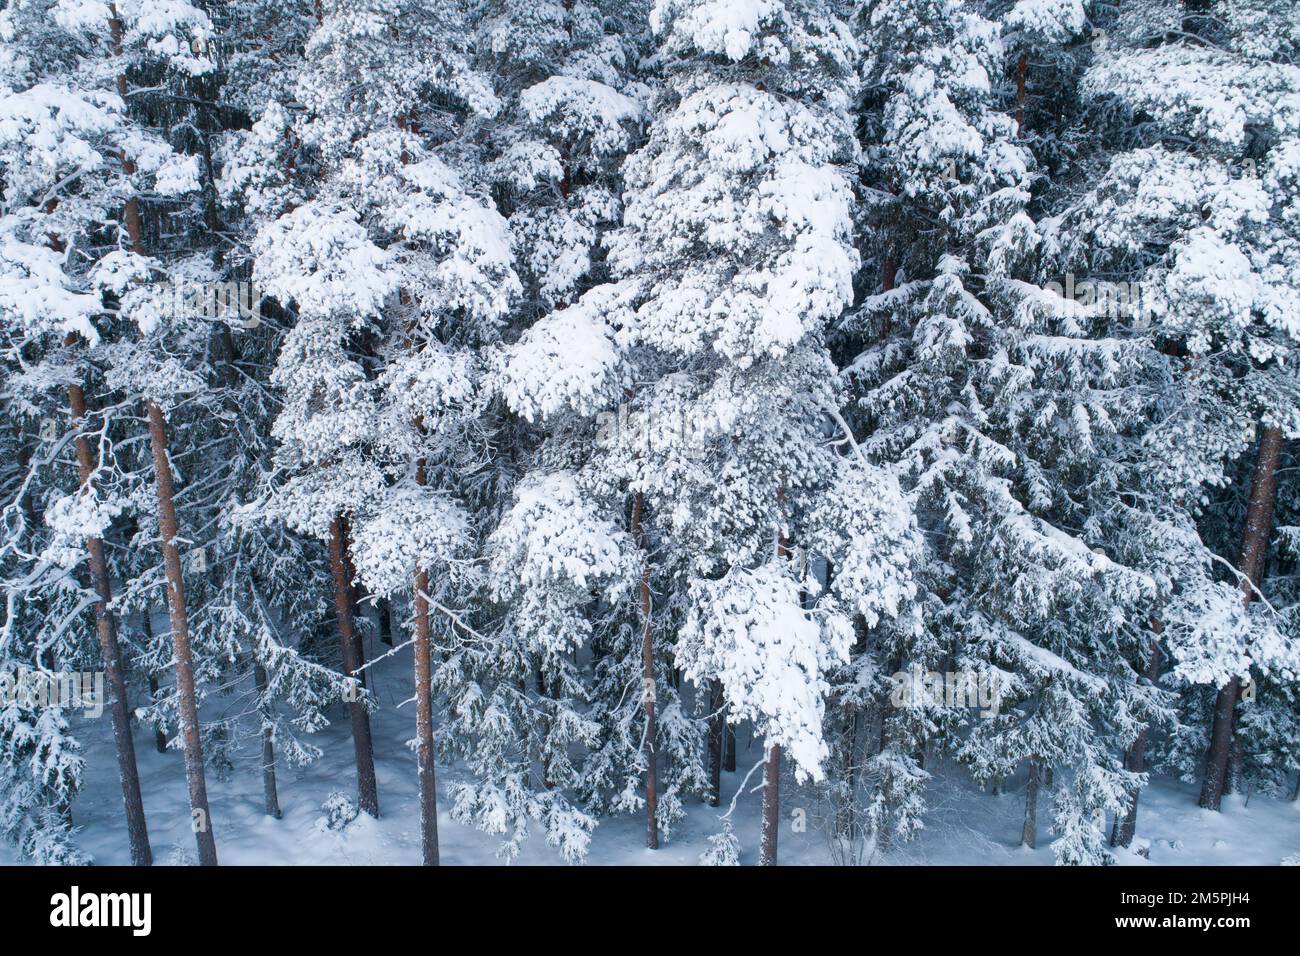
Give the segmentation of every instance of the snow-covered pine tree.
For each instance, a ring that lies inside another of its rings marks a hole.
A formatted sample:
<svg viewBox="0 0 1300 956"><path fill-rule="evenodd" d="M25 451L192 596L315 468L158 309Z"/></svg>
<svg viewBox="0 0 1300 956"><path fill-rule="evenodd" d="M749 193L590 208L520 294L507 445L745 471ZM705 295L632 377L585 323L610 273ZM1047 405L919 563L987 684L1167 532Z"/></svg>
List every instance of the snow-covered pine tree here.
<svg viewBox="0 0 1300 956"><path fill-rule="evenodd" d="M291 308L294 322L281 347L270 382L279 389L283 404L272 431L278 444L275 483L260 509L264 515L283 521L291 530L328 544L334 605L356 761L360 808L375 817L380 813L366 695L359 679L361 644L355 631L353 587L346 518L383 488L383 472L365 458L365 447L376 435L373 375L359 345L370 321L381 313L386 299L398 289L385 252L372 241L346 194L334 195L321 175L333 162L335 174L344 163L350 133L378 104L367 100L364 87L352 115L325 109L291 119L284 105L271 99L227 168L226 179L244 193L247 209L262 222L252 245L255 283L287 310ZM366 15L316 3L311 37L290 85L295 101L328 103L331 96L345 98L352 85L338 81L339 69L354 70L359 64L342 62L349 49L349 29L364 33ZM373 68L374 44L357 52L371 54L363 65ZM318 156L308 174L302 160Z"/></svg>
<svg viewBox="0 0 1300 956"><path fill-rule="evenodd" d="M116 280L140 265L142 187L163 200L194 188L197 165L139 122L149 99L128 101L130 70L160 70L199 75L211 64L188 45L209 33L206 16L186 3L174 4L163 17L152 17L137 3L111 4L62 0L9 5L5 12L5 108L16 121L6 124L6 315L16 322L20 346L47 352L52 336L66 349L101 345L101 331L122 332L110 322L95 323L110 311L129 313ZM116 740L134 862L147 865L150 855L139 796L116 623L109 609L111 594L102 536L119 507L100 500L91 479L106 464L102 440L97 457L85 434L75 438L82 491L63 500L53 515L56 529L67 541L83 542L89 553L102 660L109 680ZM78 431L88 423L82 370L65 355L62 371L46 378L45 385L67 388L69 408ZM201 757L189 767L201 778Z"/></svg>
<svg viewBox="0 0 1300 956"><path fill-rule="evenodd" d="M615 525L617 505L592 494L575 472L593 442L588 408L573 410L564 389L601 390L602 381L585 381L584 354L600 362L605 339L585 334L582 315L564 308L602 272L599 237L619 215L617 161L632 142L643 112L636 80L637 7L603 3L490 4L481 28L480 63L496 77L502 108L483 145L499 206L507 216L523 290L505 336L523 335L500 352L493 383L504 402L494 438L506 452L496 466L495 501L484 500L483 515L489 516L486 642L462 641L440 670L439 683L452 702L451 749L464 748L480 781L457 789L456 817L508 837L502 851L512 856L532 823L542 824L546 839L571 861L584 857L595 819L587 810L605 811L611 779L621 780L626 767L612 741L626 741L625 725L602 718L623 695L601 679L612 654L593 642L611 640L633 574L628 536Z"/></svg>
<svg viewBox="0 0 1300 956"><path fill-rule="evenodd" d="M1161 425L1151 436L1151 466L1173 492L1171 497L1202 532L1202 566L1230 561L1231 570L1180 582L1163 621L1175 672L1195 699L1198 685L1217 686L1201 804L1217 809L1225 780L1240 682L1254 675L1294 671L1295 639L1281 636L1272 609L1252 602L1261 583L1269 546L1273 491L1283 437L1296 432L1296 258L1295 179L1300 68L1297 64L1297 12L1293 5L1263 0L1229 0L1211 5L1160 1L1122 6L1107 32L1105 48L1085 78L1084 93L1102 105L1117 104L1121 109L1096 111L1113 125L1105 132L1132 146L1118 154L1080 207L1074 241L1092 262L1140 283L1154 301L1154 336L1165 357ZM1204 509L1208 492L1232 479L1233 461L1255 443L1252 478L1237 470L1232 495L1245 507ZM1241 516L1231 530L1221 519L1226 512Z"/></svg>
<svg viewBox="0 0 1300 956"><path fill-rule="evenodd" d="M192 266L187 250L174 248L166 239L165 218L183 207L199 193L200 157L176 151L162 138L144 158L156 170L154 186L159 199L151 206L150 249L146 250L143 202L129 178L137 173L137 162L124 152L121 167L128 180L123 201L124 228L114 249L97 262L91 279L102 294L116 299L119 317L137 328L139 337L127 336L106 345L107 384L143 402L146 411L154 477L155 514L159 529L186 774L200 865L217 865L212 819L207 797L194 659L180 548L183 540L175 502L173 463L170 454L168 412L190 395L203 395L203 381L182 356L207 336L200 320L174 314L174 286L165 280L171 272L184 277ZM143 4L78 5L76 28L98 45L99 56L111 59L117 93L125 103L137 137L147 136L148 123L162 113L147 97L130 97L131 86L148 77L159 85L150 88L162 96L185 77L203 75L215 68L206 44L213 32L211 21L200 9L183 2L171 5L162 17L156 16ZM92 33L98 23L101 37Z"/></svg>
<svg viewBox="0 0 1300 956"><path fill-rule="evenodd" d="M592 272L600 266L599 237L620 218L618 164L631 146L643 115L644 86L639 82L637 41L644 29L641 3L577 0L492 0L483 9L478 41L480 69L493 77L501 106L482 146L502 211L510 220L511 240L526 288L513 317L527 323L572 300L591 283Z"/></svg>
<svg viewBox="0 0 1300 956"><path fill-rule="evenodd" d="M255 244L257 278L281 303L294 303L298 316L274 373L287 401L276 426L284 464L298 473L276 491L269 507L297 528L330 541L339 622L350 631L353 560L362 582L376 595L409 594L414 614L422 814L426 863L437 863L430 668L432 607L442 608L444 581L432 589L428 578L468 543L472 527L453 499L464 494L471 446L478 438L480 348L494 339L519 286L512 269L505 222L462 175L462 127L468 119L496 112L497 98L468 59L462 10L454 2L427 6L376 1L362 9L355 4L324 5L296 89L307 111L295 135L319 155L320 170L311 196L263 227ZM352 704L364 809L377 814L368 726L362 702ZM343 650L349 674L360 667L353 635L343 633ZM369 78L361 88L350 80L359 73Z"/></svg>
<svg viewBox="0 0 1300 956"><path fill-rule="evenodd" d="M445 9L428 11L428 29L442 38L438 74L447 78L442 88L424 89L427 77L402 92L406 113L396 112L389 119L406 140L387 144L399 148L398 164L373 163L354 202L365 204L386 237L385 249L401 272L397 307L386 311L381 336L378 413L383 437L375 451L388 472L390 483L356 524L354 551L361 580L377 595L410 594L413 616L417 720L424 863L438 864L431 673L435 614L451 636L462 621L441 602L460 585L455 572L472 539L472 523L461 501L475 486L462 477L470 473L487 429L482 421L491 387L485 386L482 350L494 342L521 287L513 269L506 223L470 178L454 169L464 118L494 111L497 103L468 85L470 76L458 38L464 27L450 4ZM407 200L391 209L392 196L404 193ZM446 107L447 98L459 105L461 117ZM427 41L411 50L429 57ZM382 147L382 130L375 130L376 145Z"/></svg>
<svg viewBox="0 0 1300 956"><path fill-rule="evenodd" d="M86 618L86 590L77 572L88 556L79 538L61 538L40 517L43 501L50 497L76 507L78 496L59 496L59 472L71 470L56 450L67 448L67 439L51 428L44 443L32 427L40 428L41 405L52 400L48 385L37 385L45 371L58 368L58 363L42 361L24 369L21 362L4 369L5 429L3 479L3 537L0 541L0 580L5 599L0 628L0 676L7 697L0 711L0 834L14 843L20 855L42 865L90 863L90 857L77 844L70 806L82 787L84 764L81 747L59 702L39 699L33 681L46 681L70 670L91 671L95 657ZM6 327L5 346L10 358L22 353L23 346L15 347ZM35 372L32 392L23 385L30 372ZM75 487L77 475L72 471L67 487Z"/></svg>
<svg viewBox="0 0 1300 956"><path fill-rule="evenodd" d="M656 105L647 144L628 160L625 224L610 240L610 261L616 284L591 291L577 306L605 324L635 370L629 427L617 429L601 463L613 481L632 492L665 598L686 618L671 659L698 687L719 681L734 720L749 719L766 739L762 862L775 863L781 752L789 747L797 778L820 777L826 749L821 734L825 670L846 652L847 621L837 610L807 607L797 563L789 559L790 544L803 548L804 518L837 463L827 443L827 411L836 404L823 331L848 303L857 259L851 244L851 193L843 165L855 155L848 115L853 78L854 41L830 3L806 2L732 5L664 0L651 9L667 86Z"/></svg>
<svg viewBox="0 0 1300 956"><path fill-rule="evenodd" d="M264 386L293 317L272 300L257 301L261 291L251 284L245 299L253 311L231 310L212 358L223 389L222 406L237 413L214 435L215 467L221 470L222 492L213 496L217 534L212 546L218 568L234 567L237 573L218 573L213 617L248 650L239 659L246 683L251 670L252 710L258 718L267 813L278 816L275 755L295 767L317 759L322 752L306 738L327 723L326 709L345 696L352 681L331 667L314 643L332 611L326 596L332 592L327 552L320 542L294 533L282 524L260 520L260 495L274 483L272 426L281 407ZM293 88L301 69L306 42L316 22L312 4L247 0L223 10L221 109L228 111L227 129L210 151L217 167L214 188L219 214L240 242L223 257L227 279L246 280L251 276L252 243L260 229L305 198L299 165L311 168L312 155L295 136L290 117L295 103ZM231 727L228 746L237 746L243 735Z"/></svg>
<svg viewBox="0 0 1300 956"><path fill-rule="evenodd" d="M952 751L994 786L1026 758L1034 771L1058 759L1073 770L1057 793L1058 857L1071 863L1100 859L1102 835L1095 814L1122 805L1126 776L1107 744L1105 699L1129 694L1137 675L1113 668L1110 650L1127 624L1122 609L1150 603L1149 578L1106 557L1096 520L1115 496L1117 461L1141 415L1126 390L1140 379L1142 349L1112 339L1104 323L1043 288L1044 229L1032 220L1036 158L1018 139L1024 120L1022 90L998 84L1009 54L1067 40L1084 24L1078 4L1014 5L1000 24L985 18L974 4L865 4L861 18L868 86L865 179L872 196L867 223L884 289L868 297L843 327L846 347L866 345L846 368L854 393L853 422L872 461L895 464L928 536L919 600L923 625L876 637L880 670L1001 675L1011 712L963 733L970 712L920 694L884 711L880 750L865 767L880 783L872 815L886 826L879 838L906 837L919 823L922 757L930 741ZM1039 709L1051 704L1052 713L1073 715L1068 749L1036 753L1023 740Z"/></svg>

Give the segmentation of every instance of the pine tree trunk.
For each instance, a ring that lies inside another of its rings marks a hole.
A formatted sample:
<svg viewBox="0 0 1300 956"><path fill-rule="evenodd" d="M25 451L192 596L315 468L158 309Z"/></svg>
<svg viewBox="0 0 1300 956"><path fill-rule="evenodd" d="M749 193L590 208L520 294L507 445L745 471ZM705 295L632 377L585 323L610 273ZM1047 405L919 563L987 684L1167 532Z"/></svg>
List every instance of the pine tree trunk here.
<svg viewBox="0 0 1300 956"><path fill-rule="evenodd" d="M725 729L723 725L725 721L723 710L724 703L721 682L714 678L709 683L709 717L708 721L709 771L710 788L709 793L709 805L714 808L720 805L720 787Z"/></svg>
<svg viewBox="0 0 1300 956"><path fill-rule="evenodd" d="M155 401L146 402L157 491L159 519L173 648L186 774L189 789L193 828L195 832L200 864L206 866L218 865L212 820L208 802L191 651L180 555L176 541L178 529L164 415Z"/></svg>
<svg viewBox="0 0 1300 956"><path fill-rule="evenodd" d="M152 859L143 807L132 733L123 664L115 623L108 609L112 599L108 567L101 538L88 538L87 546L92 584L98 597L95 607L95 617L107 687L113 698L110 705L114 728L114 736L125 809L132 864L139 866L151 865ZM87 485L94 471L94 460L87 437L78 434L75 443L81 485ZM138 203L132 198L126 204L124 211L133 250L140 252L140 222ZM78 384L68 386L69 405L75 426L86 417L86 403L83 388ZM110 2L110 32L115 55L122 56L122 27L115 6ZM134 165L123 151L119 155L124 173L129 177L134 171ZM125 103L128 95L125 74L116 77L118 91ZM65 345L75 341L74 335L69 333Z"/></svg>
<svg viewBox="0 0 1300 956"><path fill-rule="evenodd" d="M1229 748L1229 758L1224 779L1224 794L1244 793L1244 758L1242 740L1235 730Z"/></svg>
<svg viewBox="0 0 1300 956"><path fill-rule="evenodd" d="M265 806L266 814L274 819L282 819L282 813L278 803L278 793L275 768L274 738L272 728L268 725L265 700L268 683L267 671L254 654L253 665L255 684L258 695L258 714L263 724L262 731L262 760Z"/></svg>
<svg viewBox="0 0 1300 956"><path fill-rule="evenodd" d="M1140 788L1135 787L1130 794L1130 799L1123 817L1117 820L1112 845L1124 847L1130 846L1135 834ZM1144 726L1126 752L1124 761L1125 769L1135 773L1143 773L1145 765L1145 752L1148 740L1149 729ZM1159 679L1160 651L1157 641L1152 640L1149 645L1149 650L1146 674L1148 681L1153 684ZM1160 621L1152 621L1152 628L1158 634L1164 629Z"/></svg>
<svg viewBox="0 0 1300 956"><path fill-rule="evenodd" d="M645 751L647 770L646 786L647 848L658 850L656 742L657 738L655 678L649 566L642 523L644 502L642 494L637 493L634 498L630 523L633 537L642 553L642 566L639 586L640 608L643 622L642 645L643 669L643 697L646 716Z"/></svg>
<svg viewBox="0 0 1300 956"><path fill-rule="evenodd" d="M431 659L432 651L428 602L424 596L428 593L429 581L427 572L422 570L416 574L416 594L414 598L415 626L415 675L417 702L417 744L421 815L422 861L425 866L439 866L439 843L437 819L437 803L432 722Z"/></svg>
<svg viewBox="0 0 1300 956"><path fill-rule="evenodd" d="M1232 735L1233 714L1240 685L1239 678L1234 676L1216 695L1205 775L1199 805L1203 808L1218 811L1220 807Z"/></svg>
<svg viewBox="0 0 1300 956"><path fill-rule="evenodd" d="M768 752L765 758L762 810L760 857L760 866L777 866L779 818L781 745L773 743L769 745Z"/></svg>
<svg viewBox="0 0 1300 956"><path fill-rule="evenodd" d="M1030 849L1036 849L1036 825L1037 803L1040 779L1040 767L1037 761L1031 760L1029 764L1029 776L1026 797L1025 812L1022 833L1022 844Z"/></svg>
<svg viewBox="0 0 1300 956"><path fill-rule="evenodd" d="M1026 86L1028 63L1028 53L1023 53L1019 60L1016 75L1016 107L1015 118L1017 129L1017 136L1021 136L1023 132L1025 112Z"/></svg>
<svg viewBox="0 0 1300 956"><path fill-rule="evenodd" d="M1243 601L1248 607L1262 583L1272 525L1279 463L1283 437L1279 429L1270 427L1262 430L1251 487L1238 567L1246 579L1242 585ZM1202 808L1219 811L1224 787L1233 736L1233 718L1241 683L1240 678L1235 676L1217 693L1204 781L1199 803Z"/></svg>
<svg viewBox="0 0 1300 956"><path fill-rule="evenodd" d="M335 605L344 670L348 677L354 677L360 665L356 656L356 645L352 615L352 596L348 578L343 521L337 516L331 523L329 543L330 558L334 581ZM379 810L371 733L368 715L364 702L355 692L348 701L358 778L359 802L361 810L377 818Z"/></svg>
<svg viewBox="0 0 1300 956"><path fill-rule="evenodd" d="M429 576L427 570L419 569L416 574L413 602L415 620L414 671L417 706L417 744L422 850L422 861L425 866L439 866L439 843L437 819L437 804L432 721L431 658L432 651L429 607L427 596L429 592ZM422 459L417 466L417 483L425 484L425 464Z"/></svg>
<svg viewBox="0 0 1300 956"><path fill-rule="evenodd" d="M380 630L380 639L382 643L390 648L394 646L392 627L391 603L387 597L378 601L378 610Z"/></svg>
<svg viewBox="0 0 1300 956"><path fill-rule="evenodd" d="M114 619L109 609L112 599L111 583L102 539L92 536L86 541L91 581L97 596L94 613L107 689L111 699L109 705L112 720L120 783L122 788L132 865L149 866L152 861L132 733L122 657ZM81 487L88 486L95 470L94 457L89 440L85 435L79 433L74 441ZM79 430L88 413L83 388L74 384L68 387L68 399L74 427Z"/></svg>
<svg viewBox="0 0 1300 956"><path fill-rule="evenodd" d="M355 582L357 577L356 569L351 560L351 543L349 522L344 518L340 518L342 538L342 559L345 575L350 612L349 619L353 649L353 668L362 689L369 689L364 643L361 630L357 625L357 619L362 616L358 592Z"/></svg>

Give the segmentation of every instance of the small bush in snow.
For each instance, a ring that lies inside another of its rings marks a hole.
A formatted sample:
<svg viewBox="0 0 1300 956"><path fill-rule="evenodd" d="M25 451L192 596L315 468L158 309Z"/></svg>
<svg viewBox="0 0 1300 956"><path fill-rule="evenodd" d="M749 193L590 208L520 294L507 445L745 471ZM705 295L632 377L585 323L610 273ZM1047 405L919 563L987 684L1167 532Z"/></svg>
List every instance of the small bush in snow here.
<svg viewBox="0 0 1300 956"><path fill-rule="evenodd" d="M357 817L359 812L357 807L348 796L341 791L336 791L331 793L322 805L325 815L316 822L319 829L338 832L343 830Z"/></svg>

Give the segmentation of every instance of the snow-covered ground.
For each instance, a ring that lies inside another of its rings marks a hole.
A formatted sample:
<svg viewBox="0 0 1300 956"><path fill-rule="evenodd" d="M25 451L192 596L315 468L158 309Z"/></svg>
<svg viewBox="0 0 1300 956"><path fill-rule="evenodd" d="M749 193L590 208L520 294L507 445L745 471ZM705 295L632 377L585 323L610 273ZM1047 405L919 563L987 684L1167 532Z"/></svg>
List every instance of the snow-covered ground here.
<svg viewBox="0 0 1300 956"><path fill-rule="evenodd" d="M369 679L381 705L372 718L382 819L358 818L342 834L321 829L322 802L340 789L355 799L355 775L347 720L343 712L319 737L325 756L304 770L278 767L281 821L264 815L258 750L249 745L225 781L209 771L208 787L220 860L228 864L419 864L420 856L416 762L405 742L414 736L414 707L410 700L410 649L377 663ZM1300 857L1300 804L1263 797L1225 799L1223 813L1199 810L1194 786L1158 778L1142 795L1136 846L1146 847L1150 858L1124 853L1120 862L1129 865L1275 865L1288 857ZM1039 850L1031 851L1019 846L1024 780L1013 780L1001 797L980 791L961 774L940 772L929 786L927 825L915 840L872 859L879 865L1051 865L1051 790L1041 794ZM761 744L739 732L737 772L723 776L724 798L719 809L697 803L657 852L644 849L644 822L641 816L602 820L593 837L588 863L610 865L695 865L750 767L761 758ZM87 749L87 784L72 811L83 847L101 864L129 864L108 717L77 726ZM136 743L151 839L157 864L193 862L194 842L189 829L188 797L180 752L156 753L148 730L138 727ZM833 861L820 806L786 779L779 848L783 865L827 864ZM498 864L498 838L458 824L448 816L448 787L460 779L457 767L438 766L441 860L446 865ZM757 862L759 795L755 790L737 798L732 819L746 865ZM558 854L536 835L523 845L518 864L560 864ZM0 845L0 864L15 863L12 848ZM793 821L802 809L808 825L801 831ZM751 791L761 776L756 771L750 779Z"/></svg>

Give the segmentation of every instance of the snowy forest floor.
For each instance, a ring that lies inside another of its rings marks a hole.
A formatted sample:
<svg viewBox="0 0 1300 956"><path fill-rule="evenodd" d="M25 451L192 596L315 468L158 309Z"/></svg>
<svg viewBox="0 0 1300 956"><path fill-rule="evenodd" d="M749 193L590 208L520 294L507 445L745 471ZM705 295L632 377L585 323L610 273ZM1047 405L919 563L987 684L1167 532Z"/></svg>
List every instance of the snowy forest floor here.
<svg viewBox="0 0 1300 956"><path fill-rule="evenodd" d="M325 754L303 770L278 766L281 821L264 815L259 741L249 740L224 780L209 769L208 787L220 860L227 864L418 864L420 859L416 760L406 742L415 735L409 647L373 666L369 683L380 705L372 717L382 818L360 817L340 833L322 828L322 802L336 790L355 800L356 780L348 722L343 711L313 740ZM1226 798L1222 814L1198 809L1194 785L1156 777L1142 795L1135 846L1148 848L1149 858L1122 851L1119 862L1125 865L1272 865L1300 856L1300 805L1264 796ZM1051 865L1051 789L1040 794L1038 850L1019 847L1025 779L1012 780L1000 797L980 790L959 770L939 768L928 786L926 828L911 842L870 858L879 865ZM761 744L739 729L737 772L723 774L723 804L716 809L691 801L687 815L657 852L644 849L644 819L639 816L601 820L593 837L587 863L602 865L695 865L750 767L762 757ZM77 720L75 729L86 748L86 783L72 811L82 845L101 864L129 864L108 716L94 721ZM155 861L161 864L193 863L186 784L180 751L157 754L149 728L136 727L136 746ZM780 861L787 866L834 863L820 801L787 778L783 783ZM454 766L438 765L441 862L451 865L499 864L499 838L455 823L449 816L449 788L465 776ZM756 771L732 815L744 865L757 862L760 798ZM561 863L559 855L534 833L524 845L516 862L529 865ZM16 863L11 846L0 845L0 865ZM805 809L807 824L801 833L792 823L798 810ZM207 701L205 707L221 708L219 698Z"/></svg>

